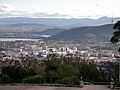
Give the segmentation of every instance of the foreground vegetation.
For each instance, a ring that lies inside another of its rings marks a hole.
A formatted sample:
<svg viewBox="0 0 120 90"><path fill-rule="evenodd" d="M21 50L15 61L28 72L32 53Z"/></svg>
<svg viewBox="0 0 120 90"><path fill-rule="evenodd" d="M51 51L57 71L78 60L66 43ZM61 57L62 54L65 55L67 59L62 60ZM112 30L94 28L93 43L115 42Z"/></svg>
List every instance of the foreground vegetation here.
<svg viewBox="0 0 120 90"><path fill-rule="evenodd" d="M51 55L53 56L49 56L47 60L44 60L46 61L42 63L38 62L36 58L27 56L21 58L21 61L15 60L9 60L1 61L1 68L2 68L0 76L0 83L24 83L37 84L42 83L42 84L46 83L55 84L74 85L79 85L79 81L82 79L83 81L92 82L110 82L111 78L111 75L113 75L114 80L118 81L117 80L117 78L118 72L114 72L118 69L117 67L117 63L116 65L112 63L109 62L108 64L110 68L107 68L111 70L110 71L106 73L106 71L102 70L103 69L97 67L96 63L92 62L90 62L80 61L80 59L70 58L64 58L61 60L55 57L55 55Z"/></svg>

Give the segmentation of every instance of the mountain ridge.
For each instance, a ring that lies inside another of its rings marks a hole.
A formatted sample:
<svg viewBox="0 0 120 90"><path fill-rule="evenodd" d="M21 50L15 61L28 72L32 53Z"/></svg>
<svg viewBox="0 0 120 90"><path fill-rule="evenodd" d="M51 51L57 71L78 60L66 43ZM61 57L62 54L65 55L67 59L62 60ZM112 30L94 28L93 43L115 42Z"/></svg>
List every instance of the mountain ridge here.
<svg viewBox="0 0 120 90"><path fill-rule="evenodd" d="M113 27L113 24L106 24L108 25L96 26L91 26L83 27L75 28L61 32L61 33L54 35L51 37L47 39L54 40L75 40L84 39L101 38L99 39L104 38L108 38L106 39L110 38L113 33L113 31L114 31L112 27Z"/></svg>
<svg viewBox="0 0 120 90"><path fill-rule="evenodd" d="M27 23L32 24L40 24L52 26L62 26L68 28L70 27L71 28L85 26L94 26L99 25L110 24L112 20L112 18L108 17L102 17L97 19L83 18L80 19L74 18L67 19L63 18L34 18L20 17L16 17L12 18L0 18L0 24L18 24L20 23L27 24L25 23L29 24ZM114 21L115 22L119 20L120 20L120 18L118 17L113 19Z"/></svg>

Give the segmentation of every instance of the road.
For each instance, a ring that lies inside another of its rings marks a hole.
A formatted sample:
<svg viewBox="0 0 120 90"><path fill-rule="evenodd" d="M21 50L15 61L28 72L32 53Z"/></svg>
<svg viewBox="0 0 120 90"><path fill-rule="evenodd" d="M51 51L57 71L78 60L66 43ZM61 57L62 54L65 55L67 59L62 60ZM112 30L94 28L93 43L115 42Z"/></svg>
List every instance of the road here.
<svg viewBox="0 0 120 90"><path fill-rule="evenodd" d="M0 86L0 90L112 90L109 88L106 87L108 86L96 85L86 85L82 88L72 87L57 87L43 86ZM114 88L114 90L115 90L115 89Z"/></svg>

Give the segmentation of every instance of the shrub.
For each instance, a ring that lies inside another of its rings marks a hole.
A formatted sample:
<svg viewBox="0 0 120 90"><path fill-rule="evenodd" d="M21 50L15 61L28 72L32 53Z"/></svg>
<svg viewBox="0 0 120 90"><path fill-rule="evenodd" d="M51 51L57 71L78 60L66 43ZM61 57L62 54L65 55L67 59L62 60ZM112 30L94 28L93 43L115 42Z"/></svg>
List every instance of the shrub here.
<svg viewBox="0 0 120 90"><path fill-rule="evenodd" d="M79 79L75 76L71 76L73 77L66 77L62 79L57 81L58 84L63 84L69 86L74 85L78 85L79 83Z"/></svg>
<svg viewBox="0 0 120 90"><path fill-rule="evenodd" d="M12 81L12 79L7 75L3 75L0 79L0 83L11 83Z"/></svg>
<svg viewBox="0 0 120 90"><path fill-rule="evenodd" d="M80 81L77 76L72 76L71 79L73 79L74 83L74 85L79 85L80 84L79 81Z"/></svg>
<svg viewBox="0 0 120 90"><path fill-rule="evenodd" d="M35 83L33 84L43 83L44 82L44 78L40 75L35 75L37 76L27 77L23 79L23 83L28 83L32 84Z"/></svg>

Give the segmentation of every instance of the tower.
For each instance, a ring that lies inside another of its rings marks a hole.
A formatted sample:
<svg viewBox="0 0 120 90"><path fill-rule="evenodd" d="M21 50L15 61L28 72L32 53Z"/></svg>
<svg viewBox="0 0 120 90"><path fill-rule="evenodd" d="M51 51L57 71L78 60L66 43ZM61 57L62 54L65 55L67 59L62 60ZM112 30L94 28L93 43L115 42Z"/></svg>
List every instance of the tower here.
<svg viewBox="0 0 120 90"><path fill-rule="evenodd" d="M113 25L114 20L113 22L113 12L112 14L111 22Z"/></svg>

